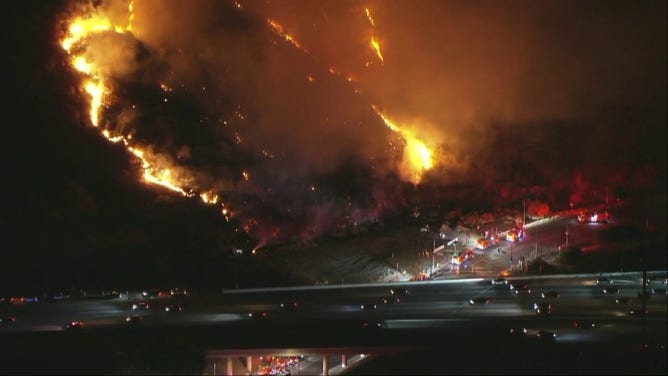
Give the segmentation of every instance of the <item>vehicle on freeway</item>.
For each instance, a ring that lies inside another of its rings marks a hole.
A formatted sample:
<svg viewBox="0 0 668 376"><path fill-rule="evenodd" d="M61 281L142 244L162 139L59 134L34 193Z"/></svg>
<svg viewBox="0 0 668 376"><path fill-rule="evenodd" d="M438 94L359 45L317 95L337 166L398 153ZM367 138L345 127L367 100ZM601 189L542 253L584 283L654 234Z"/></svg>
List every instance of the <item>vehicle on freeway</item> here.
<svg viewBox="0 0 668 376"><path fill-rule="evenodd" d="M11 324L16 322L16 318L13 316L8 316L0 318L0 323L3 324Z"/></svg>
<svg viewBox="0 0 668 376"><path fill-rule="evenodd" d="M595 284L597 285L604 284L613 284L613 279L612 279L608 277L600 277L595 280Z"/></svg>
<svg viewBox="0 0 668 376"><path fill-rule="evenodd" d="M491 283L493 285L504 285L508 284L508 282L506 278L502 277L498 277L498 278L492 280Z"/></svg>
<svg viewBox="0 0 668 376"><path fill-rule="evenodd" d="M132 305L132 310L140 310L149 309L150 307L150 305L146 302L137 302Z"/></svg>
<svg viewBox="0 0 668 376"><path fill-rule="evenodd" d="M187 289L178 287L170 290L170 295L173 296L183 296L188 295L188 293Z"/></svg>
<svg viewBox="0 0 668 376"><path fill-rule="evenodd" d="M177 313L182 311L182 306L177 304L173 304L171 305L165 306L164 310L168 313Z"/></svg>
<svg viewBox="0 0 668 376"><path fill-rule="evenodd" d="M396 288L394 289L390 289L390 294L393 295L408 295L411 293L407 290L409 289L401 288Z"/></svg>
<svg viewBox="0 0 668 376"><path fill-rule="evenodd" d="M664 288L660 289L656 288L652 288L651 290L651 294L654 295L668 295L668 290Z"/></svg>
<svg viewBox="0 0 668 376"><path fill-rule="evenodd" d="M523 327L517 327L515 328L511 328L509 331L510 335L515 338L525 338L527 334L527 329Z"/></svg>
<svg viewBox="0 0 668 376"><path fill-rule="evenodd" d="M514 294L519 295L520 293L525 294L531 294L531 290L528 284L526 283L513 283L511 284L510 285L510 289Z"/></svg>
<svg viewBox="0 0 668 376"><path fill-rule="evenodd" d="M259 311L257 312L250 312L248 313L248 317L251 319L255 319L259 320L266 319L270 316L269 312L265 311Z"/></svg>
<svg viewBox="0 0 668 376"><path fill-rule="evenodd" d="M74 321L68 322L65 326L65 328L71 330L76 329L80 329L84 327L84 325L81 321L75 320Z"/></svg>
<svg viewBox="0 0 668 376"><path fill-rule="evenodd" d="M632 300L628 297L620 297L616 299L616 303L621 304L629 304L631 301Z"/></svg>
<svg viewBox="0 0 668 376"><path fill-rule="evenodd" d="M396 304L400 303L400 299L396 296L390 296L383 298L383 303L386 304Z"/></svg>
<svg viewBox="0 0 668 376"><path fill-rule="evenodd" d="M160 294L160 290L158 289L145 289L147 290L143 290L141 294L144 298L148 298L150 299L157 298Z"/></svg>
<svg viewBox="0 0 668 376"><path fill-rule="evenodd" d="M533 304L533 309L536 314L541 315L550 315L551 313L551 305L547 302L542 301L544 302L538 302Z"/></svg>
<svg viewBox="0 0 668 376"><path fill-rule="evenodd" d="M577 329L592 329L596 327L596 325L594 322L585 320L577 320L573 322L573 327Z"/></svg>
<svg viewBox="0 0 668 376"><path fill-rule="evenodd" d="M643 312L641 307L636 307L628 310L628 315L633 316L639 315ZM647 315L648 314L648 310L645 310L645 315Z"/></svg>
<svg viewBox="0 0 668 376"><path fill-rule="evenodd" d="M141 322L143 319L143 317L141 316L136 315L126 316L126 322L129 323L133 324Z"/></svg>
<svg viewBox="0 0 668 376"><path fill-rule="evenodd" d="M300 301L294 300L291 301L287 303L280 303L280 308L283 310L289 310L287 311L295 310L299 309L301 306L299 302Z"/></svg>
<svg viewBox="0 0 668 376"><path fill-rule="evenodd" d="M361 326L365 329L381 329L385 327L385 324L381 321L364 321Z"/></svg>
<svg viewBox="0 0 668 376"><path fill-rule="evenodd" d="M615 294L619 293L619 288L617 287L609 286L611 287L607 287L602 290L604 294Z"/></svg>
<svg viewBox="0 0 668 376"><path fill-rule="evenodd" d="M552 342L556 340L557 336L558 335L554 332L546 330L539 330L536 335L542 341L547 341Z"/></svg>
<svg viewBox="0 0 668 376"><path fill-rule="evenodd" d="M554 299L559 298L560 294L556 291L545 291L541 293L541 297L544 299Z"/></svg>
<svg viewBox="0 0 668 376"><path fill-rule="evenodd" d="M374 310L377 308L377 304L373 303L364 303L366 304L361 304L360 307L361 310Z"/></svg>
<svg viewBox="0 0 668 376"><path fill-rule="evenodd" d="M489 303L489 298L482 296L481 296L469 300L469 304L472 305L484 305Z"/></svg>

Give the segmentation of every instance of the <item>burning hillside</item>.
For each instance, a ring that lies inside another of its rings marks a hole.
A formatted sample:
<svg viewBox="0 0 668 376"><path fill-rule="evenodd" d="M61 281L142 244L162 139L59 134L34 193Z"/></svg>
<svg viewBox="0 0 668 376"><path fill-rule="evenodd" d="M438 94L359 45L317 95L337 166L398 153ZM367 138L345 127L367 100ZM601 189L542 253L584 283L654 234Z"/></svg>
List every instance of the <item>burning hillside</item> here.
<svg viewBox="0 0 668 376"><path fill-rule="evenodd" d="M570 61L563 48L546 43L557 36L552 28L533 33L531 18L516 15L551 15L552 7L513 7L502 10L492 3L485 7L437 2L302 2L180 1L111 1L75 2L62 15L59 42L73 70L80 76L80 93L87 103L88 124L109 142L121 145L137 161L144 182L217 208L222 216L257 241L256 246L286 242L306 242L324 235L354 231L357 227L392 219L414 204L419 186L437 194L440 186L473 181L486 192L498 192L501 185L519 183L525 188L502 187L502 199L515 201L532 185L559 186L583 172L597 182L635 174L633 161L628 170L596 169L618 154L604 151L588 168L576 155L598 137L576 138L562 154L563 144L548 146L573 128L570 118L584 119L577 124L605 121L610 145L625 139L617 123L583 107L599 108L630 99L626 94L610 95L602 82L608 77L614 87L626 85L636 77L611 70L597 76L584 74L598 66L599 60L584 44L574 47L581 58L580 74L566 80L561 63ZM619 48L605 43L599 49L608 56L618 57ZM631 23L612 10L606 17ZM550 121L560 130L538 130ZM594 133L605 126L584 126ZM641 66L653 68L655 63L642 60ZM526 55L544 64L526 63ZM639 135L638 146L649 136ZM572 25L581 32L589 26ZM631 45L637 41L632 37L624 40ZM600 41L593 33L591 44Z"/></svg>
<svg viewBox="0 0 668 376"><path fill-rule="evenodd" d="M288 241L305 241L326 234L380 221L393 214L409 186L419 183L423 173L433 166L432 148L418 137L414 123L407 126L396 123L364 94L353 78L343 76L311 54L275 20L245 11L240 3L207 2L164 4L132 2L121 8L117 1L91 7L76 7L64 21L67 31L60 44L70 57L72 66L82 77L82 95L89 97L89 122L110 142L122 144L140 163L145 181L188 197L199 196L205 204L220 206L221 215L239 222L244 231L256 237L261 244ZM370 42L378 59L382 59L378 42L374 38ZM361 15L371 19L367 8Z"/></svg>

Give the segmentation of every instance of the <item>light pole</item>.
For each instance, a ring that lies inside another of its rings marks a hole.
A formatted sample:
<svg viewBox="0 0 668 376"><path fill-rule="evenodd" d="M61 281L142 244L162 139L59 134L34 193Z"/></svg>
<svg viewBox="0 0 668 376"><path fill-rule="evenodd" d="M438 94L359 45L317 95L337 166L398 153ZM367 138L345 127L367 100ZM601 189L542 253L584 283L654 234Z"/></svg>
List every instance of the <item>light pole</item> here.
<svg viewBox="0 0 668 376"><path fill-rule="evenodd" d="M534 257L538 257L538 254L537 249L538 251L537 244L537 240L538 238L537 233L538 228L536 226L535 239L535 254L536 256Z"/></svg>
<svg viewBox="0 0 668 376"><path fill-rule="evenodd" d="M431 269L430 276L432 276L434 271L434 267L435 257L434 255L435 251L435 236L433 239L432 255L431 265Z"/></svg>
<svg viewBox="0 0 668 376"><path fill-rule="evenodd" d="M522 225L523 227L526 226L526 208L525 199L523 199L523 221Z"/></svg>

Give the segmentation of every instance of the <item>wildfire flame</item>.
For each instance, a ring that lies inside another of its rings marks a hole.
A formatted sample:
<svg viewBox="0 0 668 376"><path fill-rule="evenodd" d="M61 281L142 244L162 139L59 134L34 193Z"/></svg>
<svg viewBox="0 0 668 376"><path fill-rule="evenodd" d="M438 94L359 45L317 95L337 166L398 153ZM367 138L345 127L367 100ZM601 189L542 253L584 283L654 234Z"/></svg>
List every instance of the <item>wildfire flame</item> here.
<svg viewBox="0 0 668 376"><path fill-rule="evenodd" d="M403 127L397 125L378 109L378 107L372 104L372 108L383 121L387 127L401 136L405 143L404 150L404 157L401 169L403 173L407 174L410 181L414 184L418 184L421 180L423 173L432 168L433 164L432 151L424 142ZM309 53L291 36L286 34L282 26L276 20L268 19L267 21L274 32L304 52ZM384 61L379 42L372 30L370 44L382 65ZM369 8L364 8L365 14L371 26L375 27L376 24ZM329 74L340 76L339 72L333 67L328 67ZM354 82L353 77L346 77L347 82ZM313 83L313 77L307 76L308 81Z"/></svg>
<svg viewBox="0 0 668 376"><path fill-rule="evenodd" d="M371 36L370 44L373 49L381 62L382 65L384 63L384 59L380 49L380 45L379 43L374 36Z"/></svg>
<svg viewBox="0 0 668 376"><path fill-rule="evenodd" d="M370 39L370 45L373 51L375 52L381 63L381 65L384 64L384 60L383 55L381 51L380 43L375 36L372 29L372 33ZM365 14L371 26L375 29L375 20L371 14L370 8L365 8Z"/></svg>
<svg viewBox="0 0 668 376"><path fill-rule="evenodd" d="M122 133L106 125L102 115L112 99L113 76L107 75L101 67L105 63L89 52L95 40L93 36L102 33L116 33L134 37L134 0L128 3L128 13L126 26L114 25L108 18L101 14L86 14L73 17L68 22L68 33L61 41L61 46L69 55L72 68L80 73L82 78L82 91L90 100L89 118L92 125L99 129L101 135L111 142L120 144L140 162L143 182L159 186L187 197L198 197L205 205L218 205L223 216L229 221L234 211L222 202L217 192L209 187L198 187L191 173L182 168L175 167L171 157L156 154L151 148L140 145L132 139L132 135ZM406 127L395 123L375 105L370 106L390 130L396 133L403 141L403 159L400 167L402 175L415 184L419 184L424 172L432 168L432 152L428 146ZM305 53L310 53L293 36L287 33L281 24L268 17L266 21L271 31L294 47ZM376 23L369 9L365 9L367 19L372 27L369 44L382 65L384 61L380 42L374 33ZM343 77L349 82L353 82L354 78L341 75L333 66L327 69L330 74ZM167 95L173 90L165 83L159 82L157 87ZM241 109L234 113L235 118L245 120L246 116ZM247 171L243 171L240 178L248 182L251 176ZM275 158L271 151L262 150L262 155L268 158ZM235 133L235 143L240 144L244 142L240 135ZM316 77L308 74L307 80L315 83ZM250 219L247 223L248 229L254 225ZM279 235L281 229L276 229L275 238ZM241 212L234 209L236 215L242 216ZM234 2L237 8L242 8L240 3ZM317 191L314 185L311 190ZM364 52L369 54L365 47Z"/></svg>
<svg viewBox="0 0 668 376"><path fill-rule="evenodd" d="M69 22L68 35L60 41L62 48L70 55L73 68L84 76L83 88L90 98L90 121L93 126L100 127L100 115L110 90L105 84L105 80L98 66L92 61L87 60L84 55L87 47L87 38L98 33L114 32L122 34L132 32L134 17L134 2L130 1L128 7L128 26L113 26L108 19L100 15L88 15L84 17L76 17ZM141 167L143 171L143 179L148 183L163 187L187 197L193 197L196 193L186 188L193 179L184 172L162 165L164 162L148 150L132 144L131 137L120 134L115 134L107 129L102 129L100 134L112 143L123 143L127 150L141 161ZM198 195L204 203L214 205L219 202L219 196L210 190ZM172 90L163 84L159 85L165 91ZM228 210L223 208L223 214L228 218Z"/></svg>
<svg viewBox="0 0 668 376"><path fill-rule="evenodd" d="M421 180L423 173L432 168L433 164L432 156L432 152L427 145L408 130L395 124L389 117L381 112L378 107L372 104L371 107L384 122L387 127L393 131L401 135L406 144L404 148L404 165L410 175L411 180L414 184L418 184Z"/></svg>
<svg viewBox="0 0 668 376"><path fill-rule="evenodd" d="M309 52L304 48L303 48L299 42L292 36L284 31L284 28L276 21L272 19L267 19L267 22L274 32L298 49L306 53Z"/></svg>

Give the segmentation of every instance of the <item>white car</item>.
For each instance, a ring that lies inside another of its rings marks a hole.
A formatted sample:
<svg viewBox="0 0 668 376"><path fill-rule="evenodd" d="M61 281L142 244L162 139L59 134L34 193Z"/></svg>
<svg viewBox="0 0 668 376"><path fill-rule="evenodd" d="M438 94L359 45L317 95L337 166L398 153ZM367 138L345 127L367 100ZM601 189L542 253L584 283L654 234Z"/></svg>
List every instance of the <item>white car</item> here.
<svg viewBox="0 0 668 376"><path fill-rule="evenodd" d="M506 278L500 277L499 278L493 279L491 282L492 285L503 285L508 284L508 282Z"/></svg>

